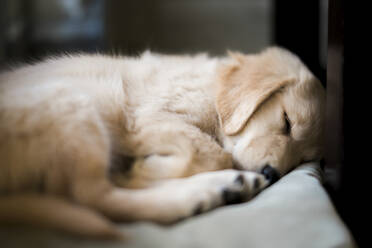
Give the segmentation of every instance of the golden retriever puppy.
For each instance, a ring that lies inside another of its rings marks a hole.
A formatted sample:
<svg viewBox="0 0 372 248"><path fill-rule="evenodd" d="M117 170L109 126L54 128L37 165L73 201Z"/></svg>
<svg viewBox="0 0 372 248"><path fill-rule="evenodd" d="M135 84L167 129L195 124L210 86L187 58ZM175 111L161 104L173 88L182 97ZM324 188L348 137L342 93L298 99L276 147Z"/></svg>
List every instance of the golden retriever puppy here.
<svg viewBox="0 0 372 248"><path fill-rule="evenodd" d="M98 55L75 55L52 58L0 74L0 222L37 224L91 237L110 238L120 236L111 221L128 221L145 220L163 223L170 223L224 205L248 200L301 162L320 158L322 154L322 130L325 95L321 84L296 56L281 48L271 48L252 56L234 53L222 58L211 58L206 55L186 56L167 56L146 52L138 57L113 57Z"/></svg>

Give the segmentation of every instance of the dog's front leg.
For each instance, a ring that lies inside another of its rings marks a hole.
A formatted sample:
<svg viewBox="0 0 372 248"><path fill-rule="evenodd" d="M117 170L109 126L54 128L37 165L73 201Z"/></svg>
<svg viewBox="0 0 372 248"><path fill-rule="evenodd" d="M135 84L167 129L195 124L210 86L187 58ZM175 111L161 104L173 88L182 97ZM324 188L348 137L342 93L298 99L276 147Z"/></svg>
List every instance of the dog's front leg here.
<svg viewBox="0 0 372 248"><path fill-rule="evenodd" d="M109 164L107 146L98 146L107 143L101 142L88 143L84 148L75 151L75 160L74 172L70 178L71 182L70 191L75 202L95 209L111 219L117 221L128 221L145 220L163 223L171 223L184 218L210 210L222 205L246 201L266 187L268 183L263 175L253 172L241 171L229 169L223 171L223 167L232 166L230 157L210 138L200 133L192 127L180 126L182 128L164 129L159 128L157 133L152 131L137 147L138 154L143 154L145 163L134 166L133 170L141 172L143 181L154 179L156 183L150 187L142 189L126 189L113 186L106 175ZM196 174L188 176L185 172ZM129 178L137 175L131 173ZM208 167L210 162L214 167ZM169 175L167 170L173 171ZM197 174L202 171L211 171Z"/></svg>
<svg viewBox="0 0 372 248"><path fill-rule="evenodd" d="M152 187L144 189L127 189L110 187L98 194L91 194L91 197L95 195L96 199L92 198L88 205L92 206L113 220L118 221L136 221L140 220L151 221L164 224L168 224L173 223L188 217L202 213L224 205L238 203L246 201L250 199L266 187L268 183L264 176L254 172L240 171L228 169L219 171L202 173L186 178L164 180L164 182ZM90 186L93 192L95 187Z"/></svg>

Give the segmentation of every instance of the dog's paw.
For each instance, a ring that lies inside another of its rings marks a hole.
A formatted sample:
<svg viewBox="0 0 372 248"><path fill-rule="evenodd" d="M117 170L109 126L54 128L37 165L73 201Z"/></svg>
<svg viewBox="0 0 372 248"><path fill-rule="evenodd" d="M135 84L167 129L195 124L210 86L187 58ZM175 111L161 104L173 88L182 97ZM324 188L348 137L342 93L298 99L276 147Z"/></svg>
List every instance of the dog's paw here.
<svg viewBox="0 0 372 248"><path fill-rule="evenodd" d="M167 202L163 212L156 221L164 224L173 223L191 216L197 215L208 211L220 206L239 203L247 201L253 197L266 187L269 183L263 175L253 172L230 170L224 170L215 172L201 173L186 179L176 180L161 187L166 195L162 197L163 202Z"/></svg>
<svg viewBox="0 0 372 248"><path fill-rule="evenodd" d="M193 212L200 213L205 212L219 206L240 203L247 201L257 194L268 185L267 179L263 176L254 172L247 172L232 170L224 170L215 172L200 174L190 178L189 183L196 189L190 189L191 191L195 191L191 197L190 202L198 202L197 207L197 211Z"/></svg>

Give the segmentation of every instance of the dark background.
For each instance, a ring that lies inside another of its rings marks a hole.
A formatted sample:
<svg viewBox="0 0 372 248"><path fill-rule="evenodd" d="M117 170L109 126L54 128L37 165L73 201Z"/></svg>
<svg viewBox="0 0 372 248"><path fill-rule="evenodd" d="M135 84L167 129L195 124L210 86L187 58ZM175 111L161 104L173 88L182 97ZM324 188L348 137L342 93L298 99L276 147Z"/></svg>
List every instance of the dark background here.
<svg viewBox="0 0 372 248"><path fill-rule="evenodd" d="M355 54L362 56L369 51L368 47L370 43L364 42L367 30L358 33L357 28L367 25L369 15L361 12L369 7L359 3L357 13L362 13L348 22L355 24L349 35L353 39L358 39L359 45L351 47L350 42L345 50L344 0L156 0L0 0L0 70L21 62L31 62L49 55L78 52L100 52L112 54L136 55L147 49L165 53L184 53L207 52L213 55L224 55L227 49L250 53L257 52L270 45L277 45L285 47L298 54L327 88L327 110L325 172L325 185L341 216L352 232L356 240L361 247L368 243L365 229L368 228L366 201L369 201L368 182L369 145L361 145L368 142L368 131L372 125L363 117L368 110L368 89L363 82L368 81L368 63L361 64Z"/></svg>
<svg viewBox="0 0 372 248"><path fill-rule="evenodd" d="M301 5L296 1L252 0L120 0L0 0L0 60L3 65L20 61L28 61L41 58L47 55L78 51L114 53L135 55L147 49L167 53L184 53L207 52L213 55L222 55L229 49L250 53L257 52L270 45L280 45L288 48L297 53L320 79L325 83L327 32L327 1L302 1Z"/></svg>

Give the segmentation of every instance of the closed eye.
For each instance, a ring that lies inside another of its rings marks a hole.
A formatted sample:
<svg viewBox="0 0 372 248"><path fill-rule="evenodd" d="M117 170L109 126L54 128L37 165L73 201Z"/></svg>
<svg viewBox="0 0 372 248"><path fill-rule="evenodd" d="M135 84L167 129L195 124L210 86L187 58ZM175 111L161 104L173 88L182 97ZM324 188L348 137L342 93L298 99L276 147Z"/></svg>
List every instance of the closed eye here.
<svg viewBox="0 0 372 248"><path fill-rule="evenodd" d="M291 134L291 123L288 116L286 112L284 112L285 127L284 128L284 134L289 135Z"/></svg>

